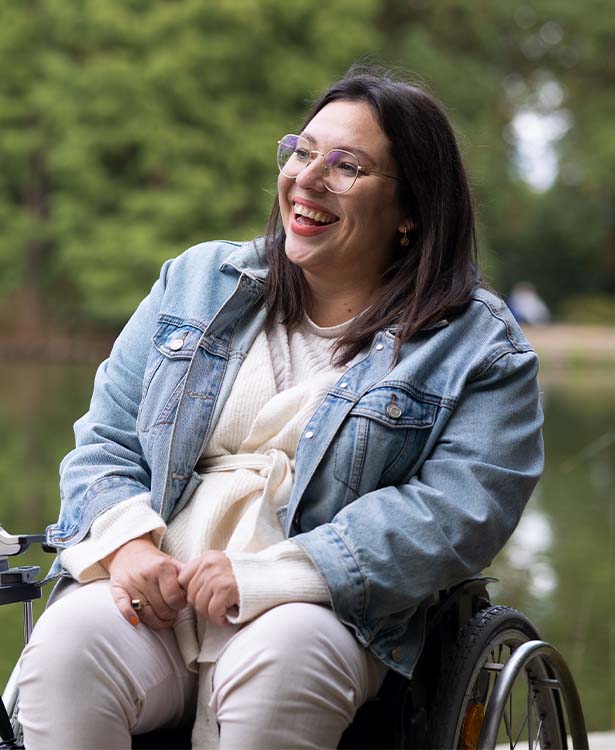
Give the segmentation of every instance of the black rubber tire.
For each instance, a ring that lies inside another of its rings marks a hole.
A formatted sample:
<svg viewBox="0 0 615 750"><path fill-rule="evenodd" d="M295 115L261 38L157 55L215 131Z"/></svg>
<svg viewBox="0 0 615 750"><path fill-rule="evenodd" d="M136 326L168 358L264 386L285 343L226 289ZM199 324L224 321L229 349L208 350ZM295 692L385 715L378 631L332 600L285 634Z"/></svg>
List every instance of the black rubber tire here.
<svg viewBox="0 0 615 750"><path fill-rule="evenodd" d="M509 650L527 641L540 639L536 629L524 614L508 606L496 605L480 611L465 624L456 642L445 648L442 663L442 670L434 700L429 712L429 733L430 747L439 750L457 750L460 746L460 732L471 694L481 674L484 680L485 671L480 669L493 650L501 645ZM549 689L538 690L537 707L543 717L540 738L542 748L566 748L566 736L562 734L563 720L560 698ZM541 663L535 667L543 678L549 677Z"/></svg>

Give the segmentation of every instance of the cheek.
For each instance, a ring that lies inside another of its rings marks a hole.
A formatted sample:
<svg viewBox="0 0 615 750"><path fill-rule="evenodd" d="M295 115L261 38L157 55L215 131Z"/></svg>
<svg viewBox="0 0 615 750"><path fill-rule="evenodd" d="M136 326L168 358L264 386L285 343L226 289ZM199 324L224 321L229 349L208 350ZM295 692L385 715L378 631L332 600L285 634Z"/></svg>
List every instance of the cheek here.
<svg viewBox="0 0 615 750"><path fill-rule="evenodd" d="M288 193L294 182L294 181L281 174L278 176L278 198L283 226L287 229L291 213L291 205Z"/></svg>

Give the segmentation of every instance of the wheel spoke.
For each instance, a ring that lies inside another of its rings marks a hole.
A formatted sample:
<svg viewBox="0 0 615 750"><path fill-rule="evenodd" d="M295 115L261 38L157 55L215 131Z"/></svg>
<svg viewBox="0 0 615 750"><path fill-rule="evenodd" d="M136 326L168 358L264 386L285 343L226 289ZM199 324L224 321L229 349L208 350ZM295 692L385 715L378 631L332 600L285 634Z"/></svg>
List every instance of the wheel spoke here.
<svg viewBox="0 0 615 750"><path fill-rule="evenodd" d="M535 742L532 749L530 750L536 750L537 747L540 740L540 735L542 728L543 722L543 718L541 717L538 724Z"/></svg>
<svg viewBox="0 0 615 750"><path fill-rule="evenodd" d="M510 725L509 719L506 710L503 714L503 717L506 730L507 738L508 736L510 750L513 748L512 741L512 729Z"/></svg>
<svg viewBox="0 0 615 750"><path fill-rule="evenodd" d="M528 750L532 750L532 726L531 715L533 699L531 688L528 683L527 702L527 707L528 729Z"/></svg>
<svg viewBox="0 0 615 750"><path fill-rule="evenodd" d="M526 715L521 726L513 745L512 748L515 748L522 734L525 727L528 722L528 715Z"/></svg>

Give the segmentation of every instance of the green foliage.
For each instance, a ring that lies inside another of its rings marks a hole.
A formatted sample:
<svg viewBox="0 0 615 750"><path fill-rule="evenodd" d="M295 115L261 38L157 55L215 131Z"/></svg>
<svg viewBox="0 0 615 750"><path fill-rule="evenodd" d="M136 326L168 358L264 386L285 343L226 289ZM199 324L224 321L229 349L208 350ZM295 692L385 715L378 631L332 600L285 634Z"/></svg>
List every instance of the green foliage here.
<svg viewBox="0 0 615 750"><path fill-rule="evenodd" d="M261 232L275 190L274 143L279 134L295 128L310 100L357 59L383 59L410 71L445 102L456 127L476 192L486 275L504 292L517 280L532 281L555 310L570 295L615 292L612 222L615 102L608 87L614 73L608 42L615 30L615 18L604 1L541 0L533 5L457 0L331 0L327 3L273 0L21 0L0 5L0 181L0 296L9 297L25 287L47 303L61 323L80 315L84 322L114 325L121 323L148 289L162 261L200 240L223 237L243 239ZM566 113L572 127L557 144L561 169L554 187L537 195L517 176L510 123L523 110ZM545 85L554 83L562 101L544 100Z"/></svg>
<svg viewBox="0 0 615 750"><path fill-rule="evenodd" d="M579 295L568 300L561 306L560 315L563 320L574 321L580 323L611 326L615 325L615 299L606 295L591 294L593 295Z"/></svg>
<svg viewBox="0 0 615 750"><path fill-rule="evenodd" d="M162 261L192 243L215 237L247 238L261 232L275 189L275 138L295 125L307 101L374 42L369 22L373 8L371 0L340 0L316 7L312 3L251 0L153 2L78 0L34 0L17 4L4 4L0 12L0 47L4 63L0 79L1 141L0 212L7 229L0 240L0 258L4 293L40 275L40 288L64 317L80 312L87 318L114 325L124 320L151 283Z"/></svg>
<svg viewBox="0 0 615 750"><path fill-rule="evenodd" d="M615 183L615 101L609 83L615 76L615 61L607 46L615 31L615 17L609 4L601 0L577 3L572 0L539 0L533 3L485 2L470 3L460 0L383 0L378 18L383 36L388 39L387 58L416 72L446 104L460 134L462 149L473 181L481 223L482 252L489 278L504 293L518 280L532 281L555 310L568 296L585 291L615 295L615 259L612 218ZM545 193L537 193L520 180L515 168L515 151L510 125L516 114L522 110L568 115L573 125L557 144L561 170L553 187ZM562 101L553 100L560 88Z"/></svg>

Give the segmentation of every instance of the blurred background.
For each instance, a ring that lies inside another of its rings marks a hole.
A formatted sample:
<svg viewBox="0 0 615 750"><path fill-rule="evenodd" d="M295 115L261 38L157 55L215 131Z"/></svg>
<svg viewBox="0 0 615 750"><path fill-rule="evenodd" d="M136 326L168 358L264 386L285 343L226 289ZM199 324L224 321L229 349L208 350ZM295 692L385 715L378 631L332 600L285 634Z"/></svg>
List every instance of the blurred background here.
<svg viewBox="0 0 615 750"><path fill-rule="evenodd" d="M542 358L547 468L521 525L490 571L500 578L492 598L522 608L567 657L580 687L590 729L612 729L615 698L615 229L615 60L613 53L615 14L608 0L491 0L329 0L325 3L296 0L6 0L0 4L0 428L0 523L14 533L38 532L58 515L57 465L72 443L72 422L87 409L94 370L128 316L156 278L162 261L207 238L247 239L261 233L276 189L276 138L297 128L309 101L357 60L400 67L444 102L456 127L477 200L483 270L488 281L506 297ZM3 684L20 649L20 611L14 606L1 608L0 680ZM49 566L50 558L34 553L22 561Z"/></svg>

